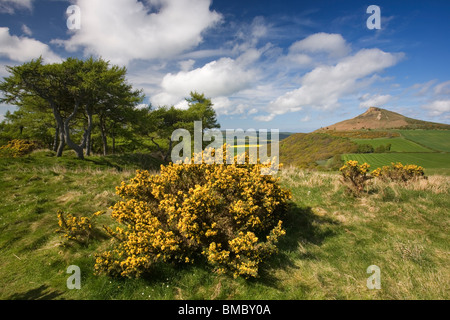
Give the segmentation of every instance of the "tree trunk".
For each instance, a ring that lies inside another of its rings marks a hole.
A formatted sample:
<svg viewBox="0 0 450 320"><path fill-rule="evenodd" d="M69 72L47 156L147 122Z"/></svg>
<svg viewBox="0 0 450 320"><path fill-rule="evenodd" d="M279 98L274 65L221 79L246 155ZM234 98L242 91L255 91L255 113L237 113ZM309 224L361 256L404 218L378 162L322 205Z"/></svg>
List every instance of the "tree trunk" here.
<svg viewBox="0 0 450 320"><path fill-rule="evenodd" d="M56 105L57 104L55 104L51 102L51 106L59 132L59 145L56 152L57 152L57 157L61 157L62 156L65 145L64 123L62 118Z"/></svg>
<svg viewBox="0 0 450 320"><path fill-rule="evenodd" d="M55 132L53 144L53 151L56 152L57 152L58 148L58 140L60 133L59 126L57 123L55 130Z"/></svg>
<svg viewBox="0 0 450 320"><path fill-rule="evenodd" d="M87 136L86 147L86 155L89 156L91 155L92 146L91 133L90 131Z"/></svg>
<svg viewBox="0 0 450 320"><path fill-rule="evenodd" d="M80 105L76 101L74 109L72 113L64 122L64 135L65 141L70 148L76 152L78 158L84 160L84 156L83 143L82 145L78 145L71 140L70 133L70 129L69 125L71 120L76 114Z"/></svg>
<svg viewBox="0 0 450 320"><path fill-rule="evenodd" d="M172 146L173 143L171 139L169 139L169 148L167 152L164 157L164 161L167 162L169 157L170 154L171 156Z"/></svg>
<svg viewBox="0 0 450 320"><path fill-rule="evenodd" d="M59 144L56 151L57 153L56 157L62 157L63 152L65 145L64 134L62 130L60 130L59 137Z"/></svg>
<svg viewBox="0 0 450 320"><path fill-rule="evenodd" d="M91 110L86 106L86 108L85 108L88 119L88 126L87 128L85 145L86 149L86 155L89 156L91 155L91 135L93 124L93 118Z"/></svg>
<svg viewBox="0 0 450 320"><path fill-rule="evenodd" d="M103 155L106 156L107 154L107 150L108 148L107 143L106 130L104 122L101 119L100 129L101 127L101 135L103 147Z"/></svg>
<svg viewBox="0 0 450 320"><path fill-rule="evenodd" d="M115 154L115 148L116 150L115 145L115 139L114 130L112 133L112 154Z"/></svg>

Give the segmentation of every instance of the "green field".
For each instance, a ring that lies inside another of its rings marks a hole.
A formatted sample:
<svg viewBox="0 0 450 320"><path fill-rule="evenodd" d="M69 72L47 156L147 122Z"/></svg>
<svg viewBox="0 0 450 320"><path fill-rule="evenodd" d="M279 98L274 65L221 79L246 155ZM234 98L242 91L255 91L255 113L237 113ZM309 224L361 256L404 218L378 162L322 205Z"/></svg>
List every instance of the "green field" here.
<svg viewBox="0 0 450 320"><path fill-rule="evenodd" d="M351 140L359 144L367 144L371 145L375 148L382 146L386 146L387 144L391 144L391 152L435 152L430 149L416 143L412 141L402 138L379 138L377 139L353 139Z"/></svg>
<svg viewBox="0 0 450 320"><path fill-rule="evenodd" d="M409 140L416 142L422 145L437 151L450 152L450 130L395 130L398 132L404 137Z"/></svg>
<svg viewBox="0 0 450 320"><path fill-rule="evenodd" d="M361 163L367 162L373 169L387 165L389 165L393 162L400 162L403 164L415 164L424 167L426 174L439 174L450 175L450 130L394 130L403 136L402 137L390 138L366 139L351 139L358 144L370 144L375 148L381 145L391 144L391 153L346 154L342 155L342 160L346 161L351 160L356 160Z"/></svg>
<svg viewBox="0 0 450 320"><path fill-rule="evenodd" d="M378 154L349 154L343 155L343 161L356 160L361 163L367 162L371 167L373 169L387 165L389 165L393 162L400 162L405 165L408 164L414 164L419 165L427 169L438 169L443 168L448 169L450 166L450 154L446 153L382 153ZM432 171L436 173L436 170Z"/></svg>

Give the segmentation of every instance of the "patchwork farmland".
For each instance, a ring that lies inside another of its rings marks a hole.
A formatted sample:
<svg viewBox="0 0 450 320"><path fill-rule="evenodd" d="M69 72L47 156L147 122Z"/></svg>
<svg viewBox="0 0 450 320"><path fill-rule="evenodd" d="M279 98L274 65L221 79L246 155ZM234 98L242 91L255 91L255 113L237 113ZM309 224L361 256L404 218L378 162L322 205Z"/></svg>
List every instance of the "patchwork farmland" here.
<svg viewBox="0 0 450 320"><path fill-rule="evenodd" d="M450 174L450 131L446 130L395 130L401 134L401 137L391 138L369 139L351 139L358 144L370 144L375 148L381 145L391 144L391 149L389 153L345 154L341 157L343 161L356 160L359 162L366 162L371 165L372 169L384 166L389 165L393 162L400 162L403 164L416 164L424 167L427 174Z"/></svg>

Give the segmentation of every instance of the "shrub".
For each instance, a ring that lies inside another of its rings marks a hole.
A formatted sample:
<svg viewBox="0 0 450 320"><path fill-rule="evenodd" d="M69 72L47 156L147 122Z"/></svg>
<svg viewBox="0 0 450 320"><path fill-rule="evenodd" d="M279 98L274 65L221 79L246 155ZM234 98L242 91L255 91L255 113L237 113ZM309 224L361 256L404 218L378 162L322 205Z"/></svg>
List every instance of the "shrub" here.
<svg viewBox="0 0 450 320"><path fill-rule="evenodd" d="M79 242L84 242L88 241L92 233L92 223L94 218L104 213L100 211L94 213L91 217L78 217L73 215L69 213L65 214L62 210L58 210L57 214L58 220L59 229L55 231L63 234L64 238L68 240L73 240Z"/></svg>
<svg viewBox="0 0 450 320"><path fill-rule="evenodd" d="M373 177L367 175L370 165L366 163L360 164L356 160L351 160L346 162L346 164L340 168L343 178L343 182L353 194L358 195L363 191L366 181Z"/></svg>
<svg viewBox="0 0 450 320"><path fill-rule="evenodd" d="M360 144L362 145L358 145L357 153L373 153L374 151L374 147L372 145L368 144Z"/></svg>
<svg viewBox="0 0 450 320"><path fill-rule="evenodd" d="M0 148L0 156L5 157L20 157L26 155L30 153L35 149L37 148L37 144L34 142L27 140L15 139L10 141L5 145L1 147Z"/></svg>
<svg viewBox="0 0 450 320"><path fill-rule="evenodd" d="M412 179L416 179L424 176L424 168L420 166L414 165L403 165L399 162L397 163L391 163L391 166L383 166L382 168L378 168L371 172L372 176L391 180L392 181L401 181L406 182Z"/></svg>
<svg viewBox="0 0 450 320"><path fill-rule="evenodd" d="M374 152L377 153L381 153L390 152L392 144L391 146L391 144L387 144L385 145L379 145L379 146L375 148Z"/></svg>
<svg viewBox="0 0 450 320"><path fill-rule="evenodd" d="M137 277L150 270L155 263L162 262L191 263L195 260L203 258L219 272L231 272L234 276L257 277L260 263L276 251L277 240L286 232L282 227L282 219L287 208L290 192L281 188L276 177L260 174L261 164L232 164L228 165L214 164L205 161L201 164L170 164L162 167L159 175L152 175L147 171L137 171L136 176L127 183L123 182L117 189L117 194L124 198L112 207L112 218L121 224L114 229L105 227L109 234L115 238L113 249L97 254L95 267L96 272L131 277Z"/></svg>

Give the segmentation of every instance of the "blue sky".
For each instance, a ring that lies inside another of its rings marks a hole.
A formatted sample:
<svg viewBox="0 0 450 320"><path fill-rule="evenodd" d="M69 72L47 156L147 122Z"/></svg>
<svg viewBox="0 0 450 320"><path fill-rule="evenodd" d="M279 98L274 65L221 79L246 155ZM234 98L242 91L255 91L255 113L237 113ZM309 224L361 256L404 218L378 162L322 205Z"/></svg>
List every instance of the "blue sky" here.
<svg viewBox="0 0 450 320"><path fill-rule="evenodd" d="M49 64L71 56L82 58L95 55L127 67L129 81L138 89L143 89L146 95L146 102L155 106L174 105L180 108L187 107L184 99L192 91L202 92L212 99L222 128L278 129L282 131L307 132L362 114L369 106L385 108L415 118L450 124L450 40L450 1L356 1L180 0L46 0L0 0L0 77L8 76L4 66L21 64L42 55ZM80 30L69 30L66 25L67 17L66 10L71 4L80 7L81 26ZM367 29L366 21L372 15L365 12L370 5L378 5L381 10L381 29ZM0 105L0 120L7 110L14 110L13 106Z"/></svg>

